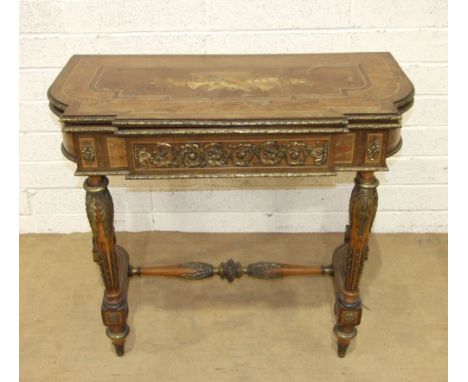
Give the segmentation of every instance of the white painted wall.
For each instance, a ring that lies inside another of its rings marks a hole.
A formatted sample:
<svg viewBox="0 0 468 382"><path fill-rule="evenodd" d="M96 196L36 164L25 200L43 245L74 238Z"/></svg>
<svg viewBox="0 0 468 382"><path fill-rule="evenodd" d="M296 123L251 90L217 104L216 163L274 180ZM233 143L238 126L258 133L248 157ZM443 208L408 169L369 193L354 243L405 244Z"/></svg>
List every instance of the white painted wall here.
<svg viewBox="0 0 468 382"><path fill-rule="evenodd" d="M72 54L137 53L294 53L372 51L391 51L415 84L416 91L415 106L408 114L403 131L404 146L400 153L389 161L391 172L378 174L381 183L378 213L373 232L447 232L447 5L445 0L264 0L145 0L141 1L103 0L34 0L21 2L20 61L20 232L66 232L89 231L84 208L83 178L73 177L74 165L62 157L60 150L60 124L48 109L46 90ZM274 179L275 190L267 190L268 181L263 179L219 180L126 181L121 177L111 177L111 191L116 203L116 230L239 231L341 231L347 220L347 208L353 174L340 174L337 178Z"/></svg>

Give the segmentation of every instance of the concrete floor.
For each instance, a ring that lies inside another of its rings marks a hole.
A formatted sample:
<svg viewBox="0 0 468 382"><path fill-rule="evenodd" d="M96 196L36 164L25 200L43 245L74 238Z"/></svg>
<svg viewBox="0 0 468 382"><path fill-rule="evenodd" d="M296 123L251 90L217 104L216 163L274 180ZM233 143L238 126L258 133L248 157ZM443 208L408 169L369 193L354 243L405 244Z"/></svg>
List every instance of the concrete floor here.
<svg viewBox="0 0 468 382"><path fill-rule="evenodd" d="M287 278L282 280L264 281L245 277L230 284L219 278L195 282L162 278L135 278L130 281L129 299L131 332L127 340L126 355L121 358L115 356L101 322L100 309L103 287L98 268L91 260L91 234L66 235L20 235L20 381L188 381L389 381L447 381L447 235L425 234L372 235L370 253L362 278L361 293L365 307L359 333L344 359L337 358L333 326L333 291L331 279L325 276ZM216 265L231 258L244 263L266 260L308 264L329 264L332 250L342 241L342 234L206 234L153 232L149 233L117 233L117 242L129 251L132 265L171 264L194 260L205 261Z"/></svg>

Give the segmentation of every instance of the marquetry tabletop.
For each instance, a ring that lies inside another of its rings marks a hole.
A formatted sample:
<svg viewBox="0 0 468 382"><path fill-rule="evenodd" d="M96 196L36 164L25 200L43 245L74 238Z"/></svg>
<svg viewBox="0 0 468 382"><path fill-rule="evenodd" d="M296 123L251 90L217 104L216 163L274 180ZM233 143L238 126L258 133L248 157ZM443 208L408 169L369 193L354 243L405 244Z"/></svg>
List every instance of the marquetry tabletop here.
<svg viewBox="0 0 468 382"><path fill-rule="evenodd" d="M62 120L69 122L86 123L92 121L138 125L146 119L153 125L174 125L176 121L186 126L195 125L200 121L210 121L210 125L225 126L224 122L241 120L278 123L278 119L292 122L345 124L348 117L379 115L383 121L392 121L412 99L412 86L390 53L345 53L336 54L250 55L246 56L224 55L195 56L191 55L92 56L78 55L71 58L50 89L49 94L52 105L63 112Z"/></svg>

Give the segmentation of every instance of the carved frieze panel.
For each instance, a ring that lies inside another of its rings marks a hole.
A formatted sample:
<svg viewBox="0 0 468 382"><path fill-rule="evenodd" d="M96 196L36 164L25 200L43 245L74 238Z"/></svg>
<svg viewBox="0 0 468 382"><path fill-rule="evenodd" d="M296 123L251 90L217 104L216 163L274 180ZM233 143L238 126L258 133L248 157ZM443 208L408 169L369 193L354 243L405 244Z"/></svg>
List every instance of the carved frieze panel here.
<svg viewBox="0 0 468 382"><path fill-rule="evenodd" d="M160 169L169 168L222 168L257 167L263 168L274 167L298 167L302 166L313 167L327 167L329 158L330 138L318 138L313 140L287 140L249 141L175 143L171 142L138 142L132 144L134 164L136 170Z"/></svg>

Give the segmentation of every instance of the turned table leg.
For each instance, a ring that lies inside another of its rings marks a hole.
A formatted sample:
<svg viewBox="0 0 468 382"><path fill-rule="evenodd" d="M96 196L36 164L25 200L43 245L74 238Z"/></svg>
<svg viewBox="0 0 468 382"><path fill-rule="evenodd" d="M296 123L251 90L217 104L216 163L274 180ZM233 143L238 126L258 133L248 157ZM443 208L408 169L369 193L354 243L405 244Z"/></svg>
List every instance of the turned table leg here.
<svg viewBox="0 0 468 382"><path fill-rule="evenodd" d="M104 296L101 310L103 322L107 327L106 334L111 340L119 356L123 355L125 339L130 331L126 323L128 314L127 297L127 286L128 254L120 247L116 246L113 222L113 204L111 196L107 188L108 180L105 176L89 176L83 185L86 192L86 211L93 235L93 253L101 271L105 286Z"/></svg>
<svg viewBox="0 0 468 382"><path fill-rule="evenodd" d="M335 271L338 275L337 299L335 304L336 322L334 329L338 342L338 356L344 357L350 342L357 334L356 326L360 323L362 311L361 301L359 295L359 284L364 262L367 258L369 236L377 208L378 200L377 190L378 182L373 173L374 172L358 172L355 181L355 186L351 194L349 211L350 217L350 222L345 239L345 245L338 249L337 252L341 259L334 260L334 265L341 267L341 273Z"/></svg>

